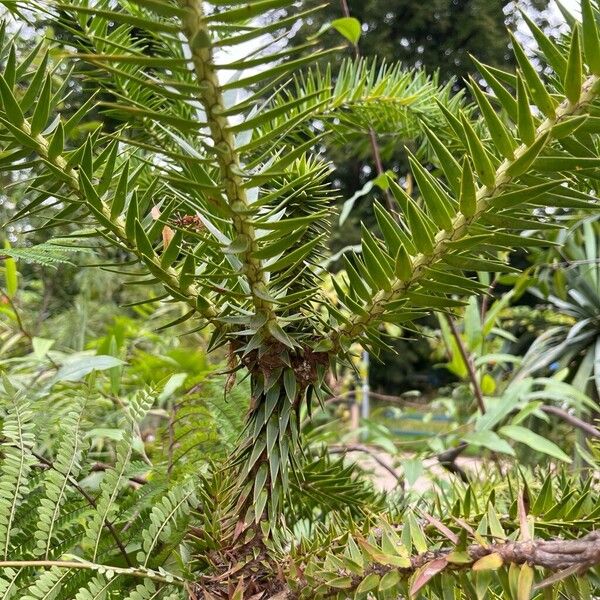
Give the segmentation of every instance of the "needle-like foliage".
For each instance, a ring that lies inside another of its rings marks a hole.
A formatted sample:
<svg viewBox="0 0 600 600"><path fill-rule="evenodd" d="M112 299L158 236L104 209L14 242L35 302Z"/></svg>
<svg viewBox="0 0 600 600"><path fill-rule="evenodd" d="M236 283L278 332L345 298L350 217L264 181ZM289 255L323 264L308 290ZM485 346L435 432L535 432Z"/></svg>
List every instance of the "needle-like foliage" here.
<svg viewBox="0 0 600 600"><path fill-rule="evenodd" d="M376 354L385 345L380 328L385 323L410 325L413 320L432 311L448 311L462 305L466 296L483 292L473 271L507 272L506 250L547 244L543 238L522 233L548 226L548 208L597 210L597 197L588 194L600 163L598 151L600 75L597 7L583 0L583 23L574 22L566 49L535 30L534 34L556 75L543 79L515 39L516 74L478 65L486 87L470 83L477 111L421 73L361 62L345 63L338 75L312 65L339 48L321 48L317 37L302 45L286 46L285 41L316 7L277 0L244 3L222 0L73 0L42 2L3 1L22 18L51 18L71 36L58 63L50 40L25 58L16 56L14 39L2 42L3 71L0 80L0 168L29 172L29 203L15 218L47 213L47 226L70 223L126 253L142 266L141 282L162 284L166 301L182 301L189 309L176 323L188 321L191 329L211 326L211 349L227 345L232 364L250 375L252 396L245 431L230 463L236 474L224 538L248 542L255 536L272 536L294 482L301 482L305 459L301 452L299 415L302 407L320 397L328 370L336 367L356 341ZM334 283L336 300L326 300L321 290L322 266L335 192L329 184L331 167L321 153L322 142L371 130L388 135L413 136L426 145L431 165L409 156L418 197L391 178L388 185L396 203L396 215L375 205L380 234L364 228L360 252L346 256L345 275ZM86 536L95 562L102 552L102 530L114 515L113 491L124 476L130 443L124 435L113 471L105 480ZM321 584L321 574L306 574L320 594L331 588L370 590L375 579L371 570L357 567L355 574ZM404 570L419 567L400 553L378 584L380 591L395 589ZM75 126L96 108L111 117L82 140L71 137ZM91 91L83 105L67 118L62 115L72 86L101 89L101 95ZM48 597L61 574L50 569L30 597ZM156 514L140 550L145 560L161 531ZM363 538L361 551L348 550L358 565L364 552L376 561L383 550ZM150 579L129 597L157 597ZM163 504L173 516L186 492L180 491ZM102 594L103 577L91 581L87 597ZM243 58L233 58L247 42L255 48ZM428 547L416 533L412 541L420 553ZM326 559L325 573L340 565L335 557ZM283 19L277 9L298 8ZM7 539L10 521L0 533L0 542Z"/></svg>

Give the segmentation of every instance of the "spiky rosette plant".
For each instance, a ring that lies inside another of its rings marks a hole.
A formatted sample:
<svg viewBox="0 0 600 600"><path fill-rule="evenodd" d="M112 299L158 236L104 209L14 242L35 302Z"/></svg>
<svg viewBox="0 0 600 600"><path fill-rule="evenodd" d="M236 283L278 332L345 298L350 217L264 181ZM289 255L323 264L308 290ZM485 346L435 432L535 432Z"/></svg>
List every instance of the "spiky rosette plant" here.
<svg viewBox="0 0 600 600"><path fill-rule="evenodd" d="M301 481L303 463L299 414L323 394L326 374L342 362L355 342L375 353L385 344L380 327L386 323L405 325L431 311L452 311L469 295L484 291L473 271L510 272L505 250L547 243L541 237L520 235L547 221L544 208L597 209L597 199L588 193L600 161L597 151L600 50L596 8L583 0L583 24L575 23L566 49L533 30L555 75L544 81L515 40L514 49L519 68L515 74L479 66L488 88L472 83L476 112L423 75L361 62L346 64L336 78L311 64L337 49L319 49L317 38L294 48L280 44L317 7L305 6L283 19L276 10L294 4L286 0L264 0L243 4L226 0L150 0L21 2L2 2L23 19L49 18L69 34L69 45L58 61L46 52L47 41L19 60L10 39L3 47L4 67L0 82L1 168L29 172L29 202L14 218L47 214L47 226L75 224L74 236L120 249L132 262L113 264L120 272L163 287L162 300L188 306L177 324L187 321L192 329L211 328L211 349L227 346L233 370L250 376L252 396L244 434L228 465L234 476L227 486L228 510L222 535L243 581L244 563L254 567L272 542L293 481ZM345 275L335 283L336 302L327 302L321 292L322 266L335 192L329 182L331 167L323 158L320 147L351 130L419 137L434 169L427 169L415 155L409 158L418 198L390 179L389 186L396 203L396 213L374 206L381 233L364 230L361 251L345 258ZM428 561L388 557L392 548L363 541L364 556L387 567L381 573L356 557L357 572L336 582L304 573L316 588L303 594L348 596L358 586L360 595L377 576L387 591ZM75 125L97 108L112 117L81 141L72 137ZM85 103L67 119L62 114L72 87L90 91ZM495 552L494 565L525 561L526 546ZM451 564L445 555L431 556L437 573ZM463 559L467 565L491 552L472 550ZM247 57L231 57L248 41L255 47ZM221 592L242 598L244 586ZM217 583L204 593L209 599L221 589ZM150 587L138 597L153 597Z"/></svg>

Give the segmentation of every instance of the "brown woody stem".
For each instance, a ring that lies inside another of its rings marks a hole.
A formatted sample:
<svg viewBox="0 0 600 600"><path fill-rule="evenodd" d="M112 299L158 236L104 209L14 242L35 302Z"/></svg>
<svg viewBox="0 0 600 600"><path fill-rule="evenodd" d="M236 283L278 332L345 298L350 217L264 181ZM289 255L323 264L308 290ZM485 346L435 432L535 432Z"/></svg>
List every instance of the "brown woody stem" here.
<svg viewBox="0 0 600 600"><path fill-rule="evenodd" d="M528 564L529 566L543 568L558 574L547 581L561 579L560 573L571 574L580 574L600 564L600 531L594 531L579 539L571 540L555 539L549 540L514 541L486 545L474 545L468 546L460 562L452 562L454 549L444 549L426 552L412 557L410 567L400 568L386 565L374 564L361 575L353 577L352 587L343 591L347 592L356 588L365 577L371 573L376 573L381 576L396 570L405 579L434 561L437 566L436 573L448 571L454 572L472 570L475 563L486 556L493 554L500 556L503 566ZM298 593L305 587L315 588L315 582L302 581L294 590L288 589L283 590L269 600L294 600L299 597ZM546 580L537 585L537 589L546 586ZM332 599L337 593L332 589Z"/></svg>
<svg viewBox="0 0 600 600"><path fill-rule="evenodd" d="M384 168L379 144L375 130L370 126L368 132L372 156L376 169L378 175L383 175L385 171ZM393 216L395 208L395 204L389 189L382 190L389 210ZM340 1L342 12L346 18L351 16L347 0L342 0ZM354 54L357 61L361 58L361 55L358 43L354 43L353 46Z"/></svg>
<svg viewBox="0 0 600 600"><path fill-rule="evenodd" d="M483 415L486 411L483 395L477 374L471 357L460 334L452 317L448 316L447 320L460 353L467 370L480 413Z"/></svg>

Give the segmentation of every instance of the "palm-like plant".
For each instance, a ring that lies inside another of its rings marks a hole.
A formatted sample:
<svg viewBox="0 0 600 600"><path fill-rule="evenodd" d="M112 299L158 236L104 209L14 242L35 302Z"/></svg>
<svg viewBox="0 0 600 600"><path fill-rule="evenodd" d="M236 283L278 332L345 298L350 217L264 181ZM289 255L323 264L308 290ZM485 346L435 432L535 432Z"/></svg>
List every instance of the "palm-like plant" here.
<svg viewBox="0 0 600 600"><path fill-rule="evenodd" d="M459 332L454 322L447 323L444 319L440 319L441 332L450 360L445 366L467 385L461 384L455 392L458 407L462 404L463 420L466 415L474 428L465 434L460 431L460 439L469 444L481 445L499 453L514 454L515 450L506 440L518 441L541 453L570 462L570 458L553 442L539 435L534 427L524 428L522 424L533 419L546 420L553 415L575 422L579 427L587 428L585 423L576 420L561 408L553 405L557 401L567 410L575 409L588 420L599 407L582 391L564 382L558 373L553 377L534 377L526 368L520 369L522 358L506 352L512 342L507 342L505 331L495 327L500 313L515 297L518 286L491 305L489 312L482 315L476 299L471 298L462 318L463 334ZM473 397L475 408L464 407L465 401ZM539 356L534 343L527 355ZM592 426L587 431L595 436L597 432ZM519 287L523 290L528 283L524 279Z"/></svg>
<svg viewBox="0 0 600 600"><path fill-rule="evenodd" d="M600 252L598 246L598 225L596 218L586 221L574 229L564 233L564 245L559 250L558 258L540 274L542 284L536 293L559 313L571 318L569 323L552 327L543 333L532 343L520 370L520 375L525 376L551 366L556 369L568 368L572 372L573 382L592 397L600 397Z"/></svg>
<svg viewBox="0 0 600 600"><path fill-rule="evenodd" d="M161 283L165 301L187 304L187 312L177 322L189 321L193 329L211 327L211 349L227 345L233 369L250 376L252 397L245 432L232 459L235 476L228 487L231 500L224 538L259 560L251 541L272 536L291 484L303 476L298 414L323 393L325 377L358 341L375 354L385 343L379 329L383 323L405 324L431 310L449 311L483 288L468 272L511 270L501 257L505 249L546 243L519 233L536 227L539 206L597 208L596 200L585 192L600 158L577 150L598 134L600 51L596 8L583 1L583 25L575 24L567 52L536 31L541 47L557 76L544 83L515 40L514 45L519 70L515 75L479 66L493 96L472 85L481 117L477 117L420 73L407 74L398 69L349 62L336 77L309 65L337 49L318 50L317 39L291 49L277 44L316 7L279 20L277 9L290 6L289 0L262 0L245 4L223 0L147 0L36 2L3 1L22 17L50 16L71 33L75 49L54 65L42 45L19 62L10 39L3 47L4 69L0 82L1 168L30 170L29 203L16 217L49 210L47 226L71 222L80 227L73 237L98 239L127 253L136 264L115 266L145 283ZM345 278L335 284L336 302L327 302L321 294L322 258L335 193L327 182L330 168L318 151L322 139L351 129L399 130L422 136L439 177L411 157L412 172L421 198L414 198L393 180L388 183L398 206L396 216L378 206L374 207L383 238L364 230L361 253L346 258ZM97 102L94 93L68 121L59 116L71 85L85 85L84 74L111 99L100 105L123 123L116 132L99 127L79 145L70 137L74 127ZM257 47L248 57L230 57L248 41ZM409 569L401 559L387 564ZM357 586L345 578L338 587ZM395 574L389 577L390 589L398 582Z"/></svg>

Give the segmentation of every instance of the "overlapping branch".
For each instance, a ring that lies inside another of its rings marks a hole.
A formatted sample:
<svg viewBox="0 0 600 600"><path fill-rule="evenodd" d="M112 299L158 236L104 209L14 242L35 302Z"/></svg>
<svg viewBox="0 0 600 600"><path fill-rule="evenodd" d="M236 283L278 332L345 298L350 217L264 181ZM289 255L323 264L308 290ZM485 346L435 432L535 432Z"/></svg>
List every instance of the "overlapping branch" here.
<svg viewBox="0 0 600 600"><path fill-rule="evenodd" d="M556 109L554 118L546 118L536 130L534 139L528 144L522 143L514 151L514 157L503 161L493 174L493 185L484 185L476 191L476 201L472 216L467 216L462 212L458 212L452 220L450 227L439 230L434 239L431 252L421 252L412 257L408 257L409 263L405 268L411 275L405 278L396 277L390 280L387 289L378 290L360 312L349 316L348 321L330 335L330 339L335 343L341 338L355 339L365 333L369 326L383 315L389 305L401 299L419 283L429 268L436 266L447 256L451 244L460 240L466 236L470 226L477 223L488 211L494 199L501 195L511 183L518 181L518 176L531 165L552 137L552 130L570 117L582 114L600 94L600 77L592 74L584 81L577 102L565 99Z"/></svg>
<svg viewBox="0 0 600 600"><path fill-rule="evenodd" d="M217 315L216 311L201 295L196 285L192 283L182 286L178 271L171 267L164 267L161 263L160 258L156 253L142 250L136 242L125 230L125 224L121 216L113 216L109 205L97 195L92 184L84 173L69 166L67 160L59 153L52 152L50 148L52 142L40 133L32 136L31 123L29 119L23 117L20 123L11 123L2 118L0 122L11 131L25 137L28 143L49 167L55 173L63 180L65 184L78 199L77 201L88 207L99 224L113 234L120 244L133 254L142 262L148 266L153 275L159 278L165 285L178 292L180 297L185 298L187 303L209 321L215 319Z"/></svg>
<svg viewBox="0 0 600 600"><path fill-rule="evenodd" d="M530 567L538 567L554 572L551 576L535 585L535 589L541 589L571 575L581 575L590 569L600 565L600 531L594 531L579 539L567 540L560 539L546 540L512 541L487 545L475 544L460 552L453 548L447 548L425 552L409 558L410 565L400 568L392 566L374 564L365 570L364 575L350 577L343 589L348 593L359 588L362 582L369 578L377 584L389 573L398 573L398 577L405 580L414 577L410 592L415 593L436 575L445 572L495 570L512 564ZM284 589L269 600L294 600L300 596L304 586L308 586L314 589L314 581L309 584L305 581L293 589ZM331 597L335 597L336 591L332 590ZM531 580L530 589L534 587Z"/></svg>

